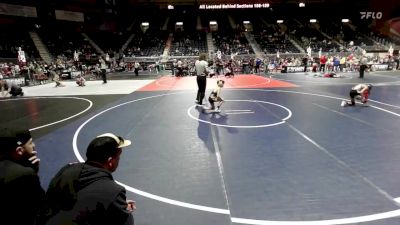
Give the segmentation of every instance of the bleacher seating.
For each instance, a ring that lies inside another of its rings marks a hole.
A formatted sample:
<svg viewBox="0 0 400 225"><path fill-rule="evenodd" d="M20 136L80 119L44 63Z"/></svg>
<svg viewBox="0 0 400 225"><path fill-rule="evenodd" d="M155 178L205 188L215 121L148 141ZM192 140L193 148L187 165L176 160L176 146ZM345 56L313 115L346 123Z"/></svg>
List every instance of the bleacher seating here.
<svg viewBox="0 0 400 225"><path fill-rule="evenodd" d="M38 33L44 43L47 47L51 55L52 55L56 58L59 56L61 56L69 58L73 58L74 50L83 54L83 55L96 53L95 49L88 43L81 34L81 31L73 27L60 26L63 24L62 23L58 23L54 25L42 26Z"/></svg>
<svg viewBox="0 0 400 225"><path fill-rule="evenodd" d="M140 30L134 34L133 39L125 50L124 55L128 57L136 56L139 57L158 56L162 55L165 47L165 43L168 36L167 32L153 32L149 29L145 34Z"/></svg>
<svg viewBox="0 0 400 225"><path fill-rule="evenodd" d="M288 40L288 38L287 34L280 29L277 25L270 25L268 26L262 26L259 28L254 30L254 37L257 42L260 46L260 47L265 54L274 54L278 51L281 53L297 53L301 52Z"/></svg>
<svg viewBox="0 0 400 225"><path fill-rule="evenodd" d="M23 30L15 29L15 27L6 28L2 29L7 32L1 32L0 37L0 58L17 58L19 46L24 51L27 59L40 59L39 54L35 47L33 42L29 35L29 33L27 30Z"/></svg>
<svg viewBox="0 0 400 225"><path fill-rule="evenodd" d="M200 52L207 52L206 35L204 32L198 31L200 32L190 33L182 31L178 31L174 33L172 45L170 51L170 55L175 56L198 56Z"/></svg>

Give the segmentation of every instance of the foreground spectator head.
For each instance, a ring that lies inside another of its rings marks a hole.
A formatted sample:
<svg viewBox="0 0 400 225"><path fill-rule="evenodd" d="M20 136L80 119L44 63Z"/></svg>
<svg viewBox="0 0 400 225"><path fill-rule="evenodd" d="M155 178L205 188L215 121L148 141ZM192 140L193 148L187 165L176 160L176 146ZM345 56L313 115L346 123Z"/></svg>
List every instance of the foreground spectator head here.
<svg viewBox="0 0 400 225"><path fill-rule="evenodd" d="M0 128L0 137L0 194L1 204L4 206L0 212L2 222L13 224L35 224L36 216L38 213L44 198L44 191L41 185L37 172L39 168L39 159L36 154L34 142L28 129L22 129Z"/></svg>
<svg viewBox="0 0 400 225"><path fill-rule="evenodd" d="M121 137L111 133L105 133L94 138L88 145L86 154L87 158L86 162L82 163L70 163L63 167L55 176L52 180L47 191L45 205L42 215L40 217L41 224L51 225L68 224L102 224L125 225L133 225L133 217L131 213L136 209L135 202L131 200L126 200L126 191L124 187L116 183L111 174L118 166L119 161L122 149L131 145L131 141L126 140Z"/></svg>
<svg viewBox="0 0 400 225"><path fill-rule="evenodd" d="M87 148L86 156L88 161L96 162L102 164L108 170L112 172L118 167L119 157L123 148L131 145L131 140L125 140L121 137L111 133L106 133L96 137L94 140L92 140Z"/></svg>
<svg viewBox="0 0 400 225"><path fill-rule="evenodd" d="M27 160L37 153L34 151L35 147L30 131L26 129L22 129L2 128L0 131L0 136L1 156L8 159L11 159L17 162L21 162L23 164L28 163L24 161Z"/></svg>

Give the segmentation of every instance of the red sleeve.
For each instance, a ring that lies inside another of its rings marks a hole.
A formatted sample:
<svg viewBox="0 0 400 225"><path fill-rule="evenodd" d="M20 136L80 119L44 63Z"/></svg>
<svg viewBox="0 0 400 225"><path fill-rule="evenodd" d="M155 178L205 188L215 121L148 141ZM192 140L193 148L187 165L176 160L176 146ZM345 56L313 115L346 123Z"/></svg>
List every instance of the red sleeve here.
<svg viewBox="0 0 400 225"><path fill-rule="evenodd" d="M365 99L368 99L369 95L369 91L367 90L363 92L362 95Z"/></svg>

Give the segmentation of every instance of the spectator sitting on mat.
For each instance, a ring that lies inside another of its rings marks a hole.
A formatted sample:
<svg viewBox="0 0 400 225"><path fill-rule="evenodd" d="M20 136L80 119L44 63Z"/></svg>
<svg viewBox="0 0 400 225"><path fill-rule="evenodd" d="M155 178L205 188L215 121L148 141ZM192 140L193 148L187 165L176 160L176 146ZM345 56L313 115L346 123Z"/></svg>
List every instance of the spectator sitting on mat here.
<svg viewBox="0 0 400 225"><path fill-rule="evenodd" d="M4 79L0 79L0 83L1 95L2 97L6 97L9 95L13 97L22 96L24 95L24 93L21 87L14 82L8 82Z"/></svg>

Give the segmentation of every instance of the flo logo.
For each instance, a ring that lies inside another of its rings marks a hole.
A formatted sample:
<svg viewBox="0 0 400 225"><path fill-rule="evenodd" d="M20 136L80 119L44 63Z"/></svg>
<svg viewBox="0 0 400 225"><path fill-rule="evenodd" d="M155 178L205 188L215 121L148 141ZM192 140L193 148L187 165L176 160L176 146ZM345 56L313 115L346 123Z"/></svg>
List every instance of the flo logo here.
<svg viewBox="0 0 400 225"><path fill-rule="evenodd" d="M381 19L383 14L381 13L383 12L360 12L361 16L361 19Z"/></svg>

